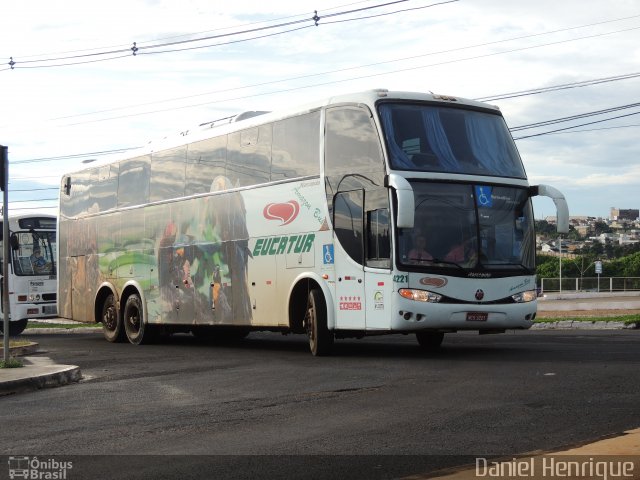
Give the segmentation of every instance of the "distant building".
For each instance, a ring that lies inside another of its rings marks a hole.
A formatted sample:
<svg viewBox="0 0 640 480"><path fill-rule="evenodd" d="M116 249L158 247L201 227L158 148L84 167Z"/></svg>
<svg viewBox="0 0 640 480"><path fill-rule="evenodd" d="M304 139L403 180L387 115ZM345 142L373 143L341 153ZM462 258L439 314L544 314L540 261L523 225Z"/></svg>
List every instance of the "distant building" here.
<svg viewBox="0 0 640 480"><path fill-rule="evenodd" d="M613 207L610 210L610 219L619 221L624 220L633 221L637 220L640 216L640 209L621 209Z"/></svg>

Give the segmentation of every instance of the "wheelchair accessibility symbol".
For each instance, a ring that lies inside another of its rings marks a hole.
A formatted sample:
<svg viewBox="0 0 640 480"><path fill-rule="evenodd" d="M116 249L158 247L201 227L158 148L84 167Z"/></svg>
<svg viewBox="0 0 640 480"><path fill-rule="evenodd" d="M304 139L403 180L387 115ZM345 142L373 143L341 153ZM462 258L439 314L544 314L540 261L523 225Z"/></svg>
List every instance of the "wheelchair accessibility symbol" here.
<svg viewBox="0 0 640 480"><path fill-rule="evenodd" d="M488 208L492 207L492 187L488 186L475 186L475 190L476 200L479 207L488 207Z"/></svg>
<svg viewBox="0 0 640 480"><path fill-rule="evenodd" d="M332 244L326 244L324 245L323 246L323 264L333 264L334 262L334 245Z"/></svg>

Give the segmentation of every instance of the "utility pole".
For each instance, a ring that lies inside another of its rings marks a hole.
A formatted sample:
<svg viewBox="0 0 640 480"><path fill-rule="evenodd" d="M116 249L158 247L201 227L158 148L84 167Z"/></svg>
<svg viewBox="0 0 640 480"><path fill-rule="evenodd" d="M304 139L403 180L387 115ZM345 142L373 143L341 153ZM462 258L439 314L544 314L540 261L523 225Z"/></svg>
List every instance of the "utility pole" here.
<svg viewBox="0 0 640 480"><path fill-rule="evenodd" d="M561 294L562 290L562 250L561 237L559 234L558 239L558 244L559 264L559 291Z"/></svg>
<svg viewBox="0 0 640 480"><path fill-rule="evenodd" d="M9 319L10 315L9 304L9 287L8 283L9 271L8 267L9 259L9 232L8 209L8 147L0 145L0 184L3 194L3 233L2 237L3 241L2 290L3 333L3 354L5 364L9 362Z"/></svg>

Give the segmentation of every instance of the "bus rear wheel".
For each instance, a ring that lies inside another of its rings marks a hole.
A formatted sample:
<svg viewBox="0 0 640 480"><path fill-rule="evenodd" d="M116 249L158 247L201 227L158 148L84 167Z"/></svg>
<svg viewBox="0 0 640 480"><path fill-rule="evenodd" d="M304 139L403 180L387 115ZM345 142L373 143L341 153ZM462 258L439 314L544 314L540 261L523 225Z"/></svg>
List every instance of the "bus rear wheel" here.
<svg viewBox="0 0 640 480"><path fill-rule="evenodd" d="M122 342L125 338L125 334L121 317L118 313L114 295L110 294L105 300L102 306L102 310L101 319L104 337L110 342Z"/></svg>
<svg viewBox="0 0 640 480"><path fill-rule="evenodd" d="M142 302L138 294L132 294L127 298L124 309L123 318L124 330L130 343L138 345L145 343L150 343L153 339L153 335L152 326L145 324L143 312Z"/></svg>
<svg viewBox="0 0 640 480"><path fill-rule="evenodd" d="M21 319L23 320L11 321L9 323L9 337L20 335L25 329L28 323L28 319ZM3 330L4 328L4 323L0 318L0 334L4 334Z"/></svg>
<svg viewBox="0 0 640 480"><path fill-rule="evenodd" d="M327 323L327 312L325 303L322 294L319 289L312 289L309 293L304 321L304 326L309 339L310 352L315 356L321 356L328 355L331 351L334 339L333 334L328 330Z"/></svg>
<svg viewBox="0 0 640 480"><path fill-rule="evenodd" d="M416 337L419 344L422 348L427 349L436 349L440 347L443 341L444 337L444 333L440 332L435 332L423 331L421 332L416 332Z"/></svg>

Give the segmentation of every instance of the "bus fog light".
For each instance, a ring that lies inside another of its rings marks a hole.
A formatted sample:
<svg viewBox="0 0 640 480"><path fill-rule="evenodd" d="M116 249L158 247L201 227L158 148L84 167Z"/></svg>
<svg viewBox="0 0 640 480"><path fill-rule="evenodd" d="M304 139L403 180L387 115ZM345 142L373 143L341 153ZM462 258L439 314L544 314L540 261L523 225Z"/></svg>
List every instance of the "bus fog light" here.
<svg viewBox="0 0 640 480"><path fill-rule="evenodd" d="M424 290L412 289L400 289L399 294L404 298L411 300L424 302L437 303L442 299L441 295L430 292Z"/></svg>
<svg viewBox="0 0 640 480"><path fill-rule="evenodd" d="M537 298L537 294L536 290L530 290L528 291L520 292L520 293L513 295L512 294L512 299L517 303L523 303L530 302L536 299Z"/></svg>

